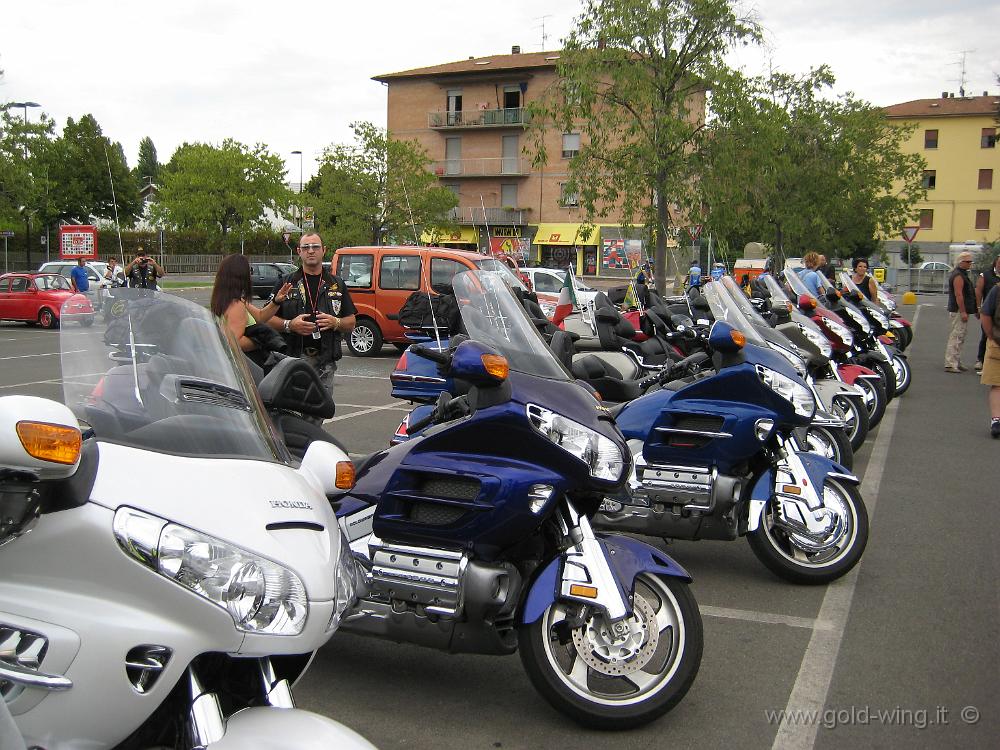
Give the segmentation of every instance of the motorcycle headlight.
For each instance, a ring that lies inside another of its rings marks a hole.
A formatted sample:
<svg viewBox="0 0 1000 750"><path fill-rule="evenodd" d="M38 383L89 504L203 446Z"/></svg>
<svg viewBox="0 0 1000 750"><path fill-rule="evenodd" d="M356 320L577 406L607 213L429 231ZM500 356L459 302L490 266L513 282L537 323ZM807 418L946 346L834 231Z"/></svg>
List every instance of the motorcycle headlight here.
<svg viewBox="0 0 1000 750"><path fill-rule="evenodd" d="M867 334L871 333L871 326L867 319L858 311L849 307L844 307L847 314L859 327L863 332Z"/></svg>
<svg viewBox="0 0 1000 750"><path fill-rule="evenodd" d="M527 407L527 416L532 426L551 441L582 461L589 466L591 477L613 481L619 480L627 464L622 452L614 442L599 433L546 408L530 403Z"/></svg>
<svg viewBox="0 0 1000 750"><path fill-rule="evenodd" d="M850 329L845 325L839 322L829 319L825 319L824 323L829 330L840 339L845 346L849 347L853 347L853 335Z"/></svg>
<svg viewBox="0 0 1000 750"><path fill-rule="evenodd" d="M795 413L803 417L812 418L815 412L816 406L815 398L810 390L805 385L762 365L757 365L756 370L762 382L783 398L790 402L793 406Z"/></svg>
<svg viewBox="0 0 1000 750"><path fill-rule="evenodd" d="M805 337L814 345L818 348L822 356L829 358L832 354L832 347L828 339L819 332L804 325L799 325L800 329Z"/></svg>
<svg viewBox="0 0 1000 750"><path fill-rule="evenodd" d="M801 377L806 375L806 368L803 359L796 353L788 350L783 347L772 344L771 347L783 356Z"/></svg>
<svg viewBox="0 0 1000 750"><path fill-rule="evenodd" d="M303 584L294 572L274 562L255 555L225 541L130 508L121 508L116 512L113 525L115 537L124 551L161 575L185 587L229 612L240 631L278 635L296 635L303 630L308 613L308 603Z"/></svg>

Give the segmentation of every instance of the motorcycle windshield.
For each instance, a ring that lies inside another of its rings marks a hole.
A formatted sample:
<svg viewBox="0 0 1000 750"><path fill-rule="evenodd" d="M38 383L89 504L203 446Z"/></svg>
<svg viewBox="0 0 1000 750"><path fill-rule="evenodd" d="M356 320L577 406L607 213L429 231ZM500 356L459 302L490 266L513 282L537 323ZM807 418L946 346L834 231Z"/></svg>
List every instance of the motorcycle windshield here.
<svg viewBox="0 0 1000 750"><path fill-rule="evenodd" d="M505 282L504 277L489 271L465 271L455 276L452 281L454 292L468 337L494 349L507 359L510 369L522 373L556 380L573 380L571 376L555 356Z"/></svg>
<svg viewBox="0 0 1000 750"><path fill-rule="evenodd" d="M497 274L511 287L520 289L525 292L529 291L524 284L507 265L493 258L484 256L481 260L477 260L476 264L481 270Z"/></svg>
<svg viewBox="0 0 1000 750"><path fill-rule="evenodd" d="M747 342L763 348L768 348L766 341L762 338L748 318L741 311L719 281L704 285L702 292L709 304L711 310L716 321L724 321L745 335Z"/></svg>
<svg viewBox="0 0 1000 750"><path fill-rule="evenodd" d="M825 297L821 295L818 297L808 288L800 276L793 270L789 270L784 273L785 282L794 294L793 302L797 302L798 298L805 295L814 299L817 301L817 306L824 308L828 308Z"/></svg>
<svg viewBox="0 0 1000 750"><path fill-rule="evenodd" d="M730 297L732 302L746 317L751 324L760 329L769 329L771 327L758 312L731 276L725 276L718 280L722 285L724 290Z"/></svg>
<svg viewBox="0 0 1000 750"><path fill-rule="evenodd" d="M180 297L144 289L119 288L107 302L106 315L81 324L65 321L60 331L60 341L64 402L82 422L91 427L97 440L163 453L200 457L243 458L289 462L288 453L275 434L250 377L243 354L208 310Z"/></svg>

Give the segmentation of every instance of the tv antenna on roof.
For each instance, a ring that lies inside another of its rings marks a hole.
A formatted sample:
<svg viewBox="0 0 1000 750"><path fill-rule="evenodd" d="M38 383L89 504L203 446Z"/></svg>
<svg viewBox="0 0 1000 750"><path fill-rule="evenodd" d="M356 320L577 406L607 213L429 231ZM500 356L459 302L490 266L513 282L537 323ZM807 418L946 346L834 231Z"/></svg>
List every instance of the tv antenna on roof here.
<svg viewBox="0 0 1000 750"><path fill-rule="evenodd" d="M975 52L975 50L964 50L957 53L962 56L960 62L953 63L954 65L958 65L960 69L958 82L959 84L959 97L965 97L965 86L967 82L966 57L969 53Z"/></svg>
<svg viewBox="0 0 1000 750"><path fill-rule="evenodd" d="M547 43L548 35L546 31L546 19L551 18L551 15L544 15L540 17L536 17L536 19L541 21L540 25L542 42L541 51L547 51ZM538 29L538 26L534 27Z"/></svg>

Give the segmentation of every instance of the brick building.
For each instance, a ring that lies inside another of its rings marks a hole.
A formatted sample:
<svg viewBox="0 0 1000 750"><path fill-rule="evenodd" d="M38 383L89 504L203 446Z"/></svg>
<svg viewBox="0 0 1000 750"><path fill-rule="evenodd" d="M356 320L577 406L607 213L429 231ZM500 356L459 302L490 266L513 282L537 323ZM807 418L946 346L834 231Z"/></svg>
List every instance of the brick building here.
<svg viewBox="0 0 1000 750"><path fill-rule="evenodd" d="M418 141L433 159L433 169L441 184L454 192L459 200L453 216L461 231L449 236L423 239L464 249L519 251L530 264L561 268L574 262L578 274L620 276L628 273L623 263L626 240L630 251L642 255L639 232L624 238L614 216L604 218L588 235L584 226L587 219L565 187L569 174L569 162L581 146L581 132L546 131L544 138L549 163L537 168L526 154L529 120L528 104L543 97L557 82L558 52L523 53L515 46L510 54L476 58L377 76L373 79L388 85L387 128L394 139Z"/></svg>

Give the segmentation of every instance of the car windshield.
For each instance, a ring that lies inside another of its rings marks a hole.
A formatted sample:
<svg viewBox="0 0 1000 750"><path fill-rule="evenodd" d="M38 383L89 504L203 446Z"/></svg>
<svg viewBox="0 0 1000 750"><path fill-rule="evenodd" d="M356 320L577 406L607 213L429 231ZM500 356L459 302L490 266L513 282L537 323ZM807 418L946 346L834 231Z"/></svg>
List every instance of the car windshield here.
<svg viewBox="0 0 1000 750"><path fill-rule="evenodd" d="M506 358L512 370L551 379L572 380L571 376L551 351L503 279L491 271L465 271L454 276L452 282L455 295L466 331L470 339L478 341L494 349Z"/></svg>
<svg viewBox="0 0 1000 750"><path fill-rule="evenodd" d="M748 342L761 347L767 348L767 344L744 314L740 310L723 287L717 283L709 283L702 289L702 293L708 302L716 321L724 321L745 335Z"/></svg>
<svg viewBox="0 0 1000 750"><path fill-rule="evenodd" d="M48 274L50 275L36 276L34 279L34 283L39 290L72 290L72 287L65 277L57 274Z"/></svg>
<svg viewBox="0 0 1000 750"><path fill-rule="evenodd" d="M91 426L98 440L174 455L289 461L288 452L276 437L247 370L244 357L208 310L183 298L143 289L114 289L106 323L100 317L92 326L63 325L60 334L64 401L82 421Z"/></svg>

